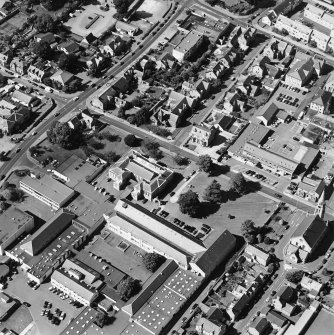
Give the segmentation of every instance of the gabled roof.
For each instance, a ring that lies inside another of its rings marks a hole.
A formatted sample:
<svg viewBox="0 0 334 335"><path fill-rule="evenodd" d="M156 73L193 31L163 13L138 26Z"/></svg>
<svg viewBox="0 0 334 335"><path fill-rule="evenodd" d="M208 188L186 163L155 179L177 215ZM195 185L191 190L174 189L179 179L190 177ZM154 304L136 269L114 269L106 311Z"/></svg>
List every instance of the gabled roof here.
<svg viewBox="0 0 334 335"><path fill-rule="evenodd" d="M295 289L290 286L282 286L280 290L277 294L277 296L282 303L284 304L291 301L295 295L296 292Z"/></svg>
<svg viewBox="0 0 334 335"><path fill-rule="evenodd" d="M275 103L271 103L267 108L263 110L261 114L257 116L258 118L261 117L265 119L268 122L275 116L279 109Z"/></svg>
<svg viewBox="0 0 334 335"><path fill-rule="evenodd" d="M248 244L245 250L245 253L247 253L251 255L255 256L264 260L266 260L271 256L268 253L261 250L255 246L249 245Z"/></svg>
<svg viewBox="0 0 334 335"><path fill-rule="evenodd" d="M311 102L320 106L326 107L330 101L332 97L332 95L330 92L324 91L320 89L315 96L314 100Z"/></svg>
<svg viewBox="0 0 334 335"><path fill-rule="evenodd" d="M298 227L293 234L293 237L303 237L308 245L312 248L316 245L323 234L326 230L327 226L326 222L317 215L311 215L306 217Z"/></svg>
<svg viewBox="0 0 334 335"><path fill-rule="evenodd" d="M64 49L69 53L73 53L79 50L79 46L76 42L72 41L67 41L60 44L59 44L58 48L60 49Z"/></svg>
<svg viewBox="0 0 334 335"><path fill-rule="evenodd" d="M269 311L266 317L267 317L268 321L273 324L279 326L277 327L282 328L285 324L287 321L287 319L283 316L277 312L275 311Z"/></svg>
<svg viewBox="0 0 334 335"><path fill-rule="evenodd" d="M21 245L21 249L25 250L27 252L32 255L37 255L41 251L53 240L70 225L73 219L75 219L76 215L68 211L62 209L57 211L55 215L41 227L31 236L29 237L27 241Z"/></svg>
<svg viewBox="0 0 334 335"><path fill-rule="evenodd" d="M17 99L19 101L28 105L29 105L34 98L31 96L30 95L18 90L17 90L13 93L12 97L13 99Z"/></svg>
<svg viewBox="0 0 334 335"><path fill-rule="evenodd" d="M90 33L80 42L83 43L92 44L97 38L91 33Z"/></svg>

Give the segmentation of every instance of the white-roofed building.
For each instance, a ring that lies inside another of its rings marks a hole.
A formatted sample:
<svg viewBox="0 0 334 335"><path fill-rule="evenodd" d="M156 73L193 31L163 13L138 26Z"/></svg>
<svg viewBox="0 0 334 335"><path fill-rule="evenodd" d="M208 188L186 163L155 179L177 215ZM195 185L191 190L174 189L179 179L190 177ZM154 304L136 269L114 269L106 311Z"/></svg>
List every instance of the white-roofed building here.
<svg viewBox="0 0 334 335"><path fill-rule="evenodd" d="M45 203L57 211L61 207L75 195L75 191L53 178L48 175L46 175L39 179L34 178L27 176L22 180L20 182L20 188L27 193Z"/></svg>

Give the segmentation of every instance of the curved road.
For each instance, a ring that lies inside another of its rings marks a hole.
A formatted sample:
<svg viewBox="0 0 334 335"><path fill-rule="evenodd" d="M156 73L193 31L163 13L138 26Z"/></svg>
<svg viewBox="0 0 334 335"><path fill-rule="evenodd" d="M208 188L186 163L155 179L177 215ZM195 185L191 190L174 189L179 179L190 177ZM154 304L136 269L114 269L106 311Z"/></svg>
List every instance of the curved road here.
<svg viewBox="0 0 334 335"><path fill-rule="evenodd" d="M36 138L40 136L47 131L53 122L58 120L75 108L77 106L83 102L99 88L97 87L104 84L111 79L107 78L108 79L101 79L96 82L96 87L91 87L79 95L77 101L70 101L58 111L59 115L56 117L52 117L41 123L35 130L37 134L28 138L22 143L14 149L14 153L9 154L10 160L3 165L0 169L0 175L6 175L10 171L36 140ZM154 30L156 34L151 34L141 45L143 46L135 51L135 52L128 55L122 60L121 64L118 64L106 73L107 77L115 76L127 67L149 48L152 43L156 39L162 34L183 10L187 5L189 1L184 1L179 9L171 16L163 27L158 31ZM16 149L20 149L20 153L15 153Z"/></svg>

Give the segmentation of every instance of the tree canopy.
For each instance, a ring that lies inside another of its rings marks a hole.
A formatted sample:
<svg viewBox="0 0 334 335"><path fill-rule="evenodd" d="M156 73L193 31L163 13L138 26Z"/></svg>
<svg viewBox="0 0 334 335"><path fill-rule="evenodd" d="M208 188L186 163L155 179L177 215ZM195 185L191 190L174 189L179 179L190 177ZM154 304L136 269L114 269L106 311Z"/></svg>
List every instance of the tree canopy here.
<svg viewBox="0 0 334 335"><path fill-rule="evenodd" d="M162 153L160 149L159 150L160 144L149 139L144 139L142 143L142 146L145 152L155 159L159 159L162 157Z"/></svg>
<svg viewBox="0 0 334 335"><path fill-rule="evenodd" d="M37 31L42 33L51 32L54 30L55 24L55 23L51 15L47 14L42 14L44 15L37 16L36 20L35 18L34 26Z"/></svg>
<svg viewBox="0 0 334 335"><path fill-rule="evenodd" d="M243 173L237 173L233 175L232 175L230 179L230 189L240 195L242 195L246 193L247 189L247 183L245 179L242 174Z"/></svg>
<svg viewBox="0 0 334 335"><path fill-rule="evenodd" d="M200 209L200 203L199 199L198 194L192 191L193 190L188 190L187 192L180 195L178 201L179 206L180 210L183 214L187 214L192 217L196 217L199 213Z"/></svg>
<svg viewBox="0 0 334 335"><path fill-rule="evenodd" d="M286 273L286 280L287 280L292 283L296 284L301 281L302 278L304 273L302 270L291 270Z"/></svg>
<svg viewBox="0 0 334 335"><path fill-rule="evenodd" d="M202 171L209 173L212 171L213 166L213 162L210 156L208 155L201 155L198 160L197 163L197 164Z"/></svg>
<svg viewBox="0 0 334 335"><path fill-rule="evenodd" d="M138 141L135 135L131 134L128 135L124 137L124 142L127 146L131 147L135 147L136 146Z"/></svg>
<svg viewBox="0 0 334 335"><path fill-rule="evenodd" d="M214 203L221 203L222 199L222 192L220 183L217 182L217 180L213 180L211 184L207 186L205 190L204 191L203 199L206 201Z"/></svg>
<svg viewBox="0 0 334 335"><path fill-rule="evenodd" d="M143 263L146 269L152 272L154 272L165 262L166 258L163 256L159 254L155 253L146 253L143 257Z"/></svg>
<svg viewBox="0 0 334 335"><path fill-rule="evenodd" d="M67 71L71 69L75 64L75 56L70 54L68 55L64 53L62 53L59 58L58 60L58 64L59 68L63 70L67 70Z"/></svg>
<svg viewBox="0 0 334 335"><path fill-rule="evenodd" d="M49 44L45 41L40 41L42 42L33 42L31 46L32 46L32 50L37 56L42 58L44 59L48 59L50 56L51 52L51 48Z"/></svg>
<svg viewBox="0 0 334 335"><path fill-rule="evenodd" d="M116 10L118 14L123 15L127 14L129 8L131 4L131 1L129 0L114 0L113 2Z"/></svg>
<svg viewBox="0 0 334 335"><path fill-rule="evenodd" d="M52 11L56 10L60 8L64 5L65 1L66 0L42 0L42 3L45 8L51 11Z"/></svg>
<svg viewBox="0 0 334 335"><path fill-rule="evenodd" d="M106 325L108 318L109 317L105 314L101 312L99 312L96 316L94 322L98 327L103 328L105 324Z"/></svg>
<svg viewBox="0 0 334 335"><path fill-rule="evenodd" d="M72 140L73 140L73 132L71 128L69 127L68 123L67 123L56 122L51 125L49 130L47 132L47 136L49 141L54 144L58 144L65 149L68 149L73 148L74 144Z"/></svg>
<svg viewBox="0 0 334 335"><path fill-rule="evenodd" d="M252 220L246 220L241 226L241 232L243 236L248 242L253 241L258 232L258 228L257 228Z"/></svg>
<svg viewBox="0 0 334 335"><path fill-rule="evenodd" d="M131 277L127 277L120 282L118 286L118 291L120 295L123 300L127 300L136 294L141 288L140 282L136 280Z"/></svg>

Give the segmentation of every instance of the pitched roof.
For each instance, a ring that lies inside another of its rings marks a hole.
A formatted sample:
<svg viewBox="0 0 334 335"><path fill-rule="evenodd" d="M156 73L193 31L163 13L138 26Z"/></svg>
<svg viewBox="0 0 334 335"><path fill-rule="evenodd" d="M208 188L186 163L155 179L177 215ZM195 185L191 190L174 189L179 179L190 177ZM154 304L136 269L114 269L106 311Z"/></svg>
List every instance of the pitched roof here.
<svg viewBox="0 0 334 335"><path fill-rule="evenodd" d="M268 121L268 122L275 116L279 109L275 103L271 103L267 108L263 109L261 114L257 116L258 118L261 117Z"/></svg>
<svg viewBox="0 0 334 335"><path fill-rule="evenodd" d="M277 312L275 311L269 311L266 317L267 317L268 321L275 325L276 325L281 328L284 326L287 321L287 319L283 316Z"/></svg>
<svg viewBox="0 0 334 335"><path fill-rule="evenodd" d="M35 36L36 39L39 39L44 42L44 41L51 44L51 43L55 42L55 37L53 33L49 32L45 33L40 33Z"/></svg>
<svg viewBox="0 0 334 335"><path fill-rule="evenodd" d="M55 270L53 274L52 275L52 279L53 279L71 291L72 291L86 300L90 302L92 301L97 292L94 288L93 290L83 283L68 275L62 270Z"/></svg>
<svg viewBox="0 0 334 335"><path fill-rule="evenodd" d="M271 256L268 253L261 250L255 246L251 245L247 245L245 252L251 255L255 255L255 256L265 260L266 260Z"/></svg>
<svg viewBox="0 0 334 335"><path fill-rule="evenodd" d="M72 41L67 41L60 44L59 44L58 48L60 49L64 49L69 53L73 53L79 50L79 46L76 42Z"/></svg>
<svg viewBox="0 0 334 335"><path fill-rule="evenodd" d="M316 94L312 103L316 104L320 106L326 107L332 98L332 94L331 93L320 89Z"/></svg>
<svg viewBox="0 0 334 335"><path fill-rule="evenodd" d="M310 247L313 248L318 242L327 228L327 226L326 222L317 215L312 215L305 217L301 224L298 227L293 234L293 237L303 237Z"/></svg>
<svg viewBox="0 0 334 335"><path fill-rule="evenodd" d="M13 99L17 99L19 101L28 105L29 105L34 98L30 95L23 92L19 90L17 90L13 93L12 97Z"/></svg>
<svg viewBox="0 0 334 335"><path fill-rule="evenodd" d="M260 335L263 334L263 333L268 327L270 325L267 319L265 318L261 318L261 320L260 318L254 328L257 330Z"/></svg>
<svg viewBox="0 0 334 335"><path fill-rule="evenodd" d="M279 292L278 292L277 296L282 303L286 303L291 301L293 298L295 294L295 289L290 286L282 286Z"/></svg>
<svg viewBox="0 0 334 335"><path fill-rule="evenodd" d="M65 85L70 81L73 79L74 75L71 73L67 71L61 70L59 70L53 74L50 78L51 80L56 81L61 84L64 85Z"/></svg>
<svg viewBox="0 0 334 335"><path fill-rule="evenodd" d="M76 215L68 211L62 209L57 211L55 215L34 233L33 235L29 237L27 241L21 245L21 249L25 250L27 252L32 255L37 255L41 251L53 240L70 225L72 221L76 216Z"/></svg>
<svg viewBox="0 0 334 335"><path fill-rule="evenodd" d="M197 322L196 327L201 327L202 330L203 328L203 333L208 334L215 334L220 335L218 334L223 333L224 334L226 329L226 325L222 323L220 325L215 323L208 319L204 317L201 317Z"/></svg>

